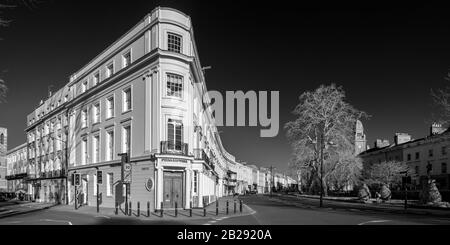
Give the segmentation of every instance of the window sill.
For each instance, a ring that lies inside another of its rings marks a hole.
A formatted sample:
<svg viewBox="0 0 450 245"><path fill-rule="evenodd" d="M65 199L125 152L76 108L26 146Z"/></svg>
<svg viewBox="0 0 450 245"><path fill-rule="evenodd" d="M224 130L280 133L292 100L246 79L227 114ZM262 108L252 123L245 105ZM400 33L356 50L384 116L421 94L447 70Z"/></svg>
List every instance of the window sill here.
<svg viewBox="0 0 450 245"><path fill-rule="evenodd" d="M186 102L184 98L180 97L170 96L164 96L163 99L174 100L181 102Z"/></svg>
<svg viewBox="0 0 450 245"><path fill-rule="evenodd" d="M114 119L116 117L112 116L110 117L105 119L105 121L109 121Z"/></svg>
<svg viewBox="0 0 450 245"><path fill-rule="evenodd" d="M132 109L125 111L122 112L122 115L128 114L128 113L132 112Z"/></svg>

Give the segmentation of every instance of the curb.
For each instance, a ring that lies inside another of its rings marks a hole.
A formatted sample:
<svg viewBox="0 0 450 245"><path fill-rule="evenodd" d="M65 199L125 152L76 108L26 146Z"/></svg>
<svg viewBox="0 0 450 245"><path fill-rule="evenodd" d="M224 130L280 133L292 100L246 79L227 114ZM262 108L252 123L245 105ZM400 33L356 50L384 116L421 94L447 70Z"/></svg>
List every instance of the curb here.
<svg viewBox="0 0 450 245"><path fill-rule="evenodd" d="M403 214L426 215L430 215L444 217L450 217L450 212L447 213L449 214L436 214L429 211L431 210L436 210L436 208L431 208L423 207L419 208L424 210L422 211L418 211L399 209L396 210L391 208L398 208L403 207L402 205L380 206L375 207L373 206L366 206L362 205L356 208L360 209L358 210L365 211L372 211L385 212L397 214ZM346 202L348 203L363 204L361 203L350 200L342 200L328 199L324 199L324 200L340 202ZM291 196L289 197L299 198L297 199L302 198L313 199L317 200L318 198L314 197L296 196ZM345 207L339 207L335 208L332 209L336 210L341 209L345 209ZM439 209L439 211L450 211L450 210L446 209L442 210L443 209ZM408 208L417 208L414 206L408 205Z"/></svg>
<svg viewBox="0 0 450 245"><path fill-rule="evenodd" d="M446 211L450 211L450 208L435 207L425 206L414 204L408 204L407 207L410 208L422 209L429 210L435 210ZM365 203L358 201L360 200L353 199L355 200L348 200L336 199L324 198L324 200L330 201L343 202L360 204L364 204ZM404 204L393 204L386 203L379 205L382 207L387 207L385 208L392 207L404 207ZM318 197L304 196L293 196L291 197L296 197L314 199L319 199Z"/></svg>
<svg viewBox="0 0 450 245"><path fill-rule="evenodd" d="M59 209L57 211L80 213L88 215L97 216L106 216L112 218L134 219L148 221L178 221L201 220L205 220L225 217L232 218L245 216L253 214L253 210L243 203L243 211L244 212L240 213L238 208L235 215L233 208L231 208L227 216L225 210L221 209L218 216L215 215L215 209L207 210L207 216L204 218L202 208L192 210L202 211L201 216L198 212L193 214L193 216L191 217L185 213L178 213L178 217L174 217L172 213L164 213L164 217L161 217L159 212L151 212L151 216L147 217L146 213L141 210L141 214L138 218L134 209L132 216L122 214L116 215L114 211L110 212L104 212L100 211L100 213L85 211L79 209L75 210L71 208L65 208L71 205L64 205ZM214 207L217 201L207 205L206 208L210 207ZM183 210L188 213L190 210ZM222 208L225 206L221 206Z"/></svg>

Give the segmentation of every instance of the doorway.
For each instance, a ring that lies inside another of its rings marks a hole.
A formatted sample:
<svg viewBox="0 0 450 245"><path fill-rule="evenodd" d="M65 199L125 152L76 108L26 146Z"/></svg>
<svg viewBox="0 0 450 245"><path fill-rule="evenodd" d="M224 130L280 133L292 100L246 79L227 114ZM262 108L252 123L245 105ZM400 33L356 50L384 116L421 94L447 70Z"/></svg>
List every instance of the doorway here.
<svg viewBox="0 0 450 245"><path fill-rule="evenodd" d="M179 172L164 172L163 181L164 179L164 191L163 196L164 208L175 208L175 203L177 203L177 207L182 209L183 205L183 173Z"/></svg>
<svg viewBox="0 0 450 245"><path fill-rule="evenodd" d="M88 185L89 187L88 182L89 184L88 176L84 176L82 179L82 190L80 194L81 194L81 205L88 205Z"/></svg>

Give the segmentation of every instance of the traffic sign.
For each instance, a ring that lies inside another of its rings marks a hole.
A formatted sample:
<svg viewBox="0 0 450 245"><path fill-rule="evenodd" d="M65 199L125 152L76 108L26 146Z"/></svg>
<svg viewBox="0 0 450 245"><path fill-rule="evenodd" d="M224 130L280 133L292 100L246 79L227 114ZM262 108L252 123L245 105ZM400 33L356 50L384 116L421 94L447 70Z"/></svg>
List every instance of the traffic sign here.
<svg viewBox="0 0 450 245"><path fill-rule="evenodd" d="M131 183L132 169L132 165L129 163L125 163L124 165L123 178L123 182L126 183Z"/></svg>

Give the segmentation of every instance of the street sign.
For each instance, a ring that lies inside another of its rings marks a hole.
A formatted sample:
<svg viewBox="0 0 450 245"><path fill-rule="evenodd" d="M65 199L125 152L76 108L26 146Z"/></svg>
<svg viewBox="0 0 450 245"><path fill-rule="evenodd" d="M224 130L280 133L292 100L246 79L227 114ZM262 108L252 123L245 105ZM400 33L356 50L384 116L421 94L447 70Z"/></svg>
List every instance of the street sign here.
<svg viewBox="0 0 450 245"><path fill-rule="evenodd" d="M97 184L102 185L102 178L103 174L102 171L97 171Z"/></svg>
<svg viewBox="0 0 450 245"><path fill-rule="evenodd" d="M124 165L123 178L123 182L126 183L131 183L132 167L133 166L129 163L125 163Z"/></svg>
<svg viewBox="0 0 450 245"><path fill-rule="evenodd" d="M81 178L80 174L74 174L75 179L74 183L75 181L75 186L79 187L81 184Z"/></svg>

